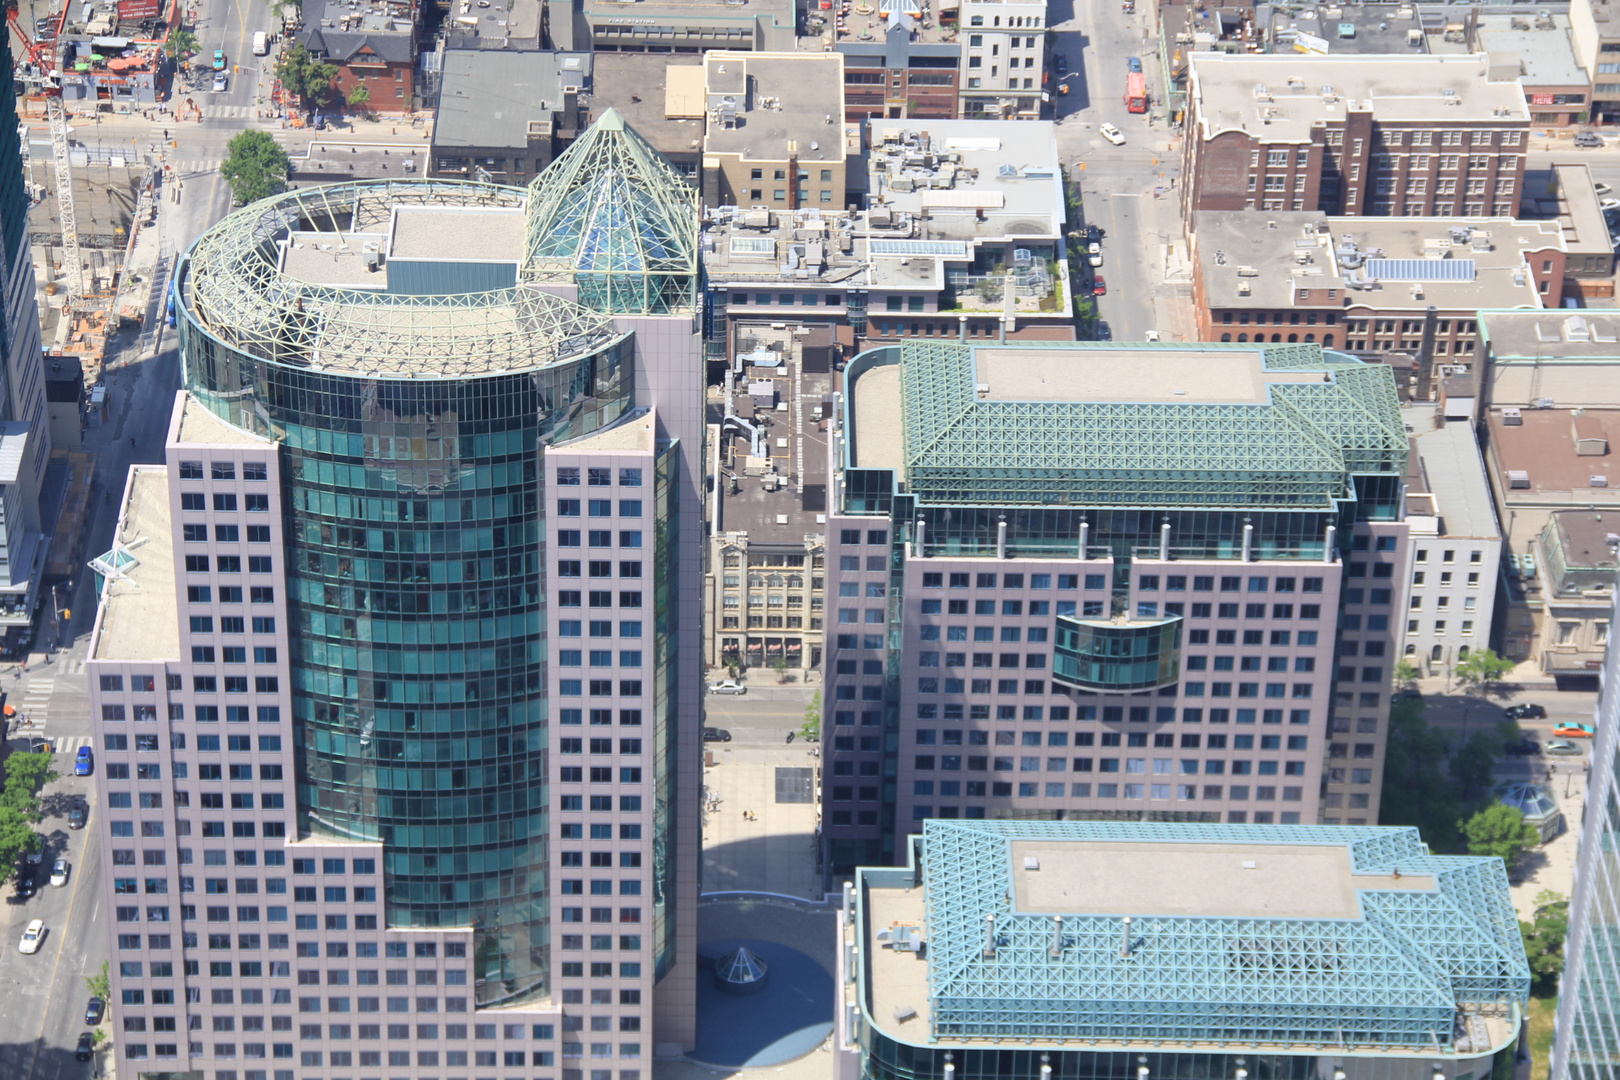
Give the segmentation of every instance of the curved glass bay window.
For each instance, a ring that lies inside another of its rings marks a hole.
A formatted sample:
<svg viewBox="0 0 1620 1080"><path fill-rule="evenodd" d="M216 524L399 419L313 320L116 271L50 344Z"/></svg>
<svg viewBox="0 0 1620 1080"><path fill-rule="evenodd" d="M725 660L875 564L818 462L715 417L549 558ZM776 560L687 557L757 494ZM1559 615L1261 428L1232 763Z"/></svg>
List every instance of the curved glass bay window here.
<svg viewBox="0 0 1620 1080"><path fill-rule="evenodd" d="M1120 692L1152 689L1175 682L1179 676L1181 619L1113 621L1057 617L1053 675L1057 681L1091 690Z"/></svg>
<svg viewBox="0 0 1620 1080"><path fill-rule="evenodd" d="M631 406L630 343L611 321L572 302L516 286L489 291L455 291L456 278L487 290L486 271L424 257L414 275L395 273L393 285L435 279L446 292L400 295L379 277L394 265L348 267L307 236L350 240L365 220L382 229L393 206L418 212L519 212L520 193L476 184L356 184L303 190L244 208L201 238L180 268L177 308L187 387L200 403L237 426L280 441L300 827L305 834L383 843L389 926L476 928L476 999L481 1003L528 1000L548 993L545 593L539 455L545 445L585 435L617 420ZM321 251L320 280L298 275L300 243Z"/></svg>

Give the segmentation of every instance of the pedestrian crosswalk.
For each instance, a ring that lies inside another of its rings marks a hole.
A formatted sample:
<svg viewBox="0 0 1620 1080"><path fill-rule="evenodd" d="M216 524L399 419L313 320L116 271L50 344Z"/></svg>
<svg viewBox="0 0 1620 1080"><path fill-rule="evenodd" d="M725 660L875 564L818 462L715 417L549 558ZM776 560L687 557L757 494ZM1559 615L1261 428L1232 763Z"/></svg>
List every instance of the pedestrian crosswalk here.
<svg viewBox="0 0 1620 1080"><path fill-rule="evenodd" d="M43 729L48 721L50 701L55 688L54 680L31 680L16 703L17 715L31 723L32 729L36 731Z"/></svg>
<svg viewBox="0 0 1620 1080"><path fill-rule="evenodd" d="M257 111L253 106L241 105L211 105L202 105L202 113L205 118L237 119L250 118L256 118Z"/></svg>
<svg viewBox="0 0 1620 1080"><path fill-rule="evenodd" d="M182 159L169 162L173 169L173 175L185 178L215 173L219 170L222 160L215 158L208 159Z"/></svg>
<svg viewBox="0 0 1620 1080"><path fill-rule="evenodd" d="M47 738L43 741L50 743L54 753L60 755L69 755L76 754L79 749L92 745L92 737L85 735L79 736L61 736Z"/></svg>

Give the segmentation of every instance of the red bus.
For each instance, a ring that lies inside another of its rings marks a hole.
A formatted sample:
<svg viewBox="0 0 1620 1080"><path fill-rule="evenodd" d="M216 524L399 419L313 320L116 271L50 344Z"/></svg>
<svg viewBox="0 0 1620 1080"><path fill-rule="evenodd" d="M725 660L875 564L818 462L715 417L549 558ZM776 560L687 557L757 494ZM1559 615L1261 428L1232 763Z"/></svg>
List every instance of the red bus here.
<svg viewBox="0 0 1620 1080"><path fill-rule="evenodd" d="M1124 97L1128 112L1139 114L1146 112L1148 102L1144 76L1142 72L1129 72L1127 76L1126 90Z"/></svg>

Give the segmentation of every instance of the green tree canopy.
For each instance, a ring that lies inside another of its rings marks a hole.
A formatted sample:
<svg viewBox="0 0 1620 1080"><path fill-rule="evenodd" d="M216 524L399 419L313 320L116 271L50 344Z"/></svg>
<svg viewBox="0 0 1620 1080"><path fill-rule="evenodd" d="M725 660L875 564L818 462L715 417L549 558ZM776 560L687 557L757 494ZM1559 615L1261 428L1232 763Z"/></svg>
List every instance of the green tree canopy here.
<svg viewBox="0 0 1620 1080"><path fill-rule="evenodd" d="M362 109L369 104L371 97L369 89L363 84L357 84L349 90L346 100L349 106L356 109Z"/></svg>
<svg viewBox="0 0 1620 1080"><path fill-rule="evenodd" d="M339 73L335 65L314 59L302 44L295 44L284 51L275 68L275 73L284 89L298 97L311 121L318 109L332 103L337 93L335 83Z"/></svg>
<svg viewBox="0 0 1620 1080"><path fill-rule="evenodd" d="M805 710L803 722L799 731L799 737L810 742L819 742L821 737L821 694L819 690L814 693Z"/></svg>
<svg viewBox="0 0 1620 1080"><path fill-rule="evenodd" d="M1461 795L1465 797L1475 793L1482 793L1491 787L1493 780L1493 770L1501 749L1499 737L1482 732L1476 732L1466 740L1450 760L1450 770L1452 778L1459 786Z"/></svg>
<svg viewBox="0 0 1620 1080"><path fill-rule="evenodd" d="M1550 890L1544 890L1535 897L1537 905L1533 922L1520 922L1521 935L1532 975L1532 992L1538 996L1548 996L1556 992L1558 979L1564 964L1563 946L1567 934L1569 915L1569 905L1566 897Z"/></svg>
<svg viewBox="0 0 1620 1080"><path fill-rule="evenodd" d="M101 998L105 1002L110 1001L110 967L109 962L104 960L103 964L97 974L93 975L83 976L86 987L90 995Z"/></svg>
<svg viewBox="0 0 1620 1080"><path fill-rule="evenodd" d="M1536 844L1539 837L1534 827L1525 823L1523 814L1519 809L1500 802L1492 802L1463 822L1458 823L1467 843L1468 853L1476 856L1499 857L1504 861L1510 874L1525 849Z"/></svg>
<svg viewBox="0 0 1620 1080"><path fill-rule="evenodd" d="M1419 698L1397 702L1391 710L1385 761L1380 824L1417 826L1424 841L1437 851L1456 851L1462 846L1456 823L1461 811L1456 786L1446 778L1439 767L1445 756L1446 736L1430 727L1423 718L1424 704Z"/></svg>
<svg viewBox="0 0 1620 1080"><path fill-rule="evenodd" d="M1404 657L1398 661L1393 670L1393 678L1396 689L1404 689L1412 687L1419 677L1419 669L1408 659Z"/></svg>
<svg viewBox="0 0 1620 1080"><path fill-rule="evenodd" d="M245 205L286 191L290 164L287 153L268 133L257 130L245 130L233 137L227 145L227 157L220 167L220 173L228 182L237 202Z"/></svg>
<svg viewBox="0 0 1620 1080"><path fill-rule="evenodd" d="M164 45L165 54L172 59L179 60L198 51L198 40L192 32L177 28L171 31Z"/></svg>
<svg viewBox="0 0 1620 1080"><path fill-rule="evenodd" d="M1487 648L1474 651L1456 665L1453 676L1466 692L1482 696L1488 694L1515 666L1513 662L1504 658Z"/></svg>
<svg viewBox="0 0 1620 1080"><path fill-rule="evenodd" d="M5 782L0 787L0 880L13 873L17 859L23 852L39 850L44 842L33 827L42 817L37 795L41 787L58 777L53 767L54 755L48 753L11 753L4 761Z"/></svg>

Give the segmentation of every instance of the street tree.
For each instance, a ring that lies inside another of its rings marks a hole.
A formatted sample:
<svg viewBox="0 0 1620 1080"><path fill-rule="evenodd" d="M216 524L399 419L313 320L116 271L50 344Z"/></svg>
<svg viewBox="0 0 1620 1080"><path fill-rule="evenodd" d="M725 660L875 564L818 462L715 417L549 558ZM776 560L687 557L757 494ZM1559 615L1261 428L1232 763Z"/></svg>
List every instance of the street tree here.
<svg viewBox="0 0 1620 1080"><path fill-rule="evenodd" d="M1474 651L1456 665L1452 675L1468 694L1483 697L1491 693L1514 667L1514 663L1487 648Z"/></svg>
<svg viewBox="0 0 1620 1080"><path fill-rule="evenodd" d="M1451 778L1459 785L1461 797L1466 798L1472 794L1482 792L1492 785L1494 768L1501 750L1501 740L1496 736L1482 732L1476 732L1467 739L1452 757L1450 761Z"/></svg>
<svg viewBox="0 0 1620 1080"><path fill-rule="evenodd" d="M167 56L177 61L196 53L199 48L199 43L194 33L190 31L178 28L171 31L164 45L164 51Z"/></svg>
<svg viewBox="0 0 1620 1080"><path fill-rule="evenodd" d="M302 0L264 0L266 5L279 21L283 22L290 17L301 12Z"/></svg>
<svg viewBox="0 0 1620 1080"><path fill-rule="evenodd" d="M1393 670L1393 679L1396 690L1402 690L1412 688L1416 683L1420 674L1419 670L1410 660L1403 657L1396 664Z"/></svg>
<svg viewBox="0 0 1620 1080"><path fill-rule="evenodd" d="M109 962L104 960L99 972L94 975L83 976L86 987L91 996L98 997L105 1002L110 1001L110 967Z"/></svg>
<svg viewBox="0 0 1620 1080"><path fill-rule="evenodd" d="M1524 815L1519 809L1500 802L1492 802L1458 825L1466 840L1468 853L1472 855L1501 858L1511 875L1524 850L1538 843L1539 835L1535 828L1524 821Z"/></svg>
<svg viewBox="0 0 1620 1080"><path fill-rule="evenodd" d="M246 130L233 137L227 146L227 156L220 168L220 173L227 181L237 202L245 205L286 191L290 164L287 153L268 133L257 130Z"/></svg>
<svg viewBox="0 0 1620 1080"><path fill-rule="evenodd" d="M349 90L346 98L348 105L353 109L364 112L371 99L370 90L363 84L357 84Z"/></svg>
<svg viewBox="0 0 1620 1080"><path fill-rule="evenodd" d="M1408 699L1396 703L1391 710L1383 779L1380 824L1417 826L1424 841L1435 851L1458 851L1461 843L1457 823L1461 808L1455 784L1442 773L1440 766L1445 757L1446 736L1428 725L1423 717L1424 704L1421 699Z"/></svg>
<svg viewBox="0 0 1620 1080"><path fill-rule="evenodd" d="M313 58L302 44L294 44L284 51L275 68L275 74L286 91L298 97L311 123L320 108L331 104L337 94L336 82L339 72L335 65Z"/></svg>
<svg viewBox="0 0 1620 1080"><path fill-rule="evenodd" d="M32 826L43 818L37 795L43 786L56 778L57 774L52 767L54 759L51 753L17 752L6 757L3 765L5 777L0 787L0 876L10 876L19 856L26 852L40 850L43 840Z"/></svg>
<svg viewBox="0 0 1620 1080"><path fill-rule="evenodd" d="M819 742L821 735L821 695L819 689L813 695L806 707L803 722L799 730L798 737L808 742Z"/></svg>
<svg viewBox="0 0 1620 1080"><path fill-rule="evenodd" d="M1532 976L1532 993L1537 996L1551 996L1556 992L1558 980L1564 964L1563 946L1567 935L1569 915L1568 898L1551 890L1542 890L1535 898L1536 905L1533 922L1520 922L1521 936Z"/></svg>

